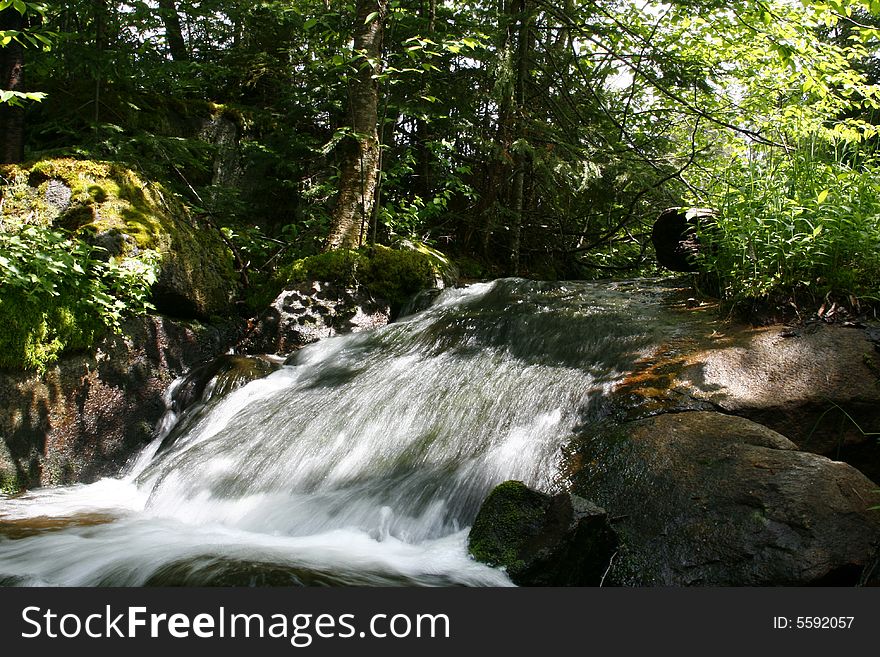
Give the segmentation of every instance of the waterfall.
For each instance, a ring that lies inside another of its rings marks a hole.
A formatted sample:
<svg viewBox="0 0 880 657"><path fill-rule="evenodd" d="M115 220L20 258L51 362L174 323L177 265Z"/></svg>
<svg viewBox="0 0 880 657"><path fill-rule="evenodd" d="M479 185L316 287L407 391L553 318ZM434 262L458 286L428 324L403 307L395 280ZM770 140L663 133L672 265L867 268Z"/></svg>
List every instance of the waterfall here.
<svg viewBox="0 0 880 657"><path fill-rule="evenodd" d="M651 283L547 283L506 279L443 292L430 308L374 331L326 339L295 352L281 368L220 398L204 402L174 428L171 420L121 477L91 484L32 491L16 498L0 499L0 584L113 585L233 583L463 585L509 584L504 573L473 562L466 554L466 532L486 494L499 482L515 478L542 490L554 489L563 446L600 407L601 398L652 348L664 287Z"/></svg>

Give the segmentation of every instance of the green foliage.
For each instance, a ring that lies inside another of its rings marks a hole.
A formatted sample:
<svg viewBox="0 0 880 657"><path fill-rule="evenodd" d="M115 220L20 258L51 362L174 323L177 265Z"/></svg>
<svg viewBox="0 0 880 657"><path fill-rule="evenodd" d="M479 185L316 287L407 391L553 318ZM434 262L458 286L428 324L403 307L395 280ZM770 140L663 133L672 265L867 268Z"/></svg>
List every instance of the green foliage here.
<svg viewBox="0 0 880 657"><path fill-rule="evenodd" d="M56 361L63 352L89 348L105 330L117 328L124 314L145 312L149 307L148 298L150 285L155 281L155 262L147 251L141 259L118 262L112 258L105 262L99 259L98 250L84 242L52 229L29 225L16 232L0 232L0 286L3 290L0 309L0 367L42 370Z"/></svg>
<svg viewBox="0 0 880 657"><path fill-rule="evenodd" d="M421 240L482 264L481 273L511 273L511 250L519 250L519 273L540 278L644 274L650 223L663 208L685 203L723 207L720 248L715 255L728 297L760 296L795 285L869 295L875 262L864 244L874 245L871 221L873 164L830 160L824 173L781 153L809 135L851 141L877 138L872 123L880 97L863 72L876 69L876 2L722 2L626 3L611 1L525 4L528 21L495 2L455 0L439 3L390 3L383 49L378 130L383 144L380 203L366 239L391 245L401 238ZM185 27L186 57L171 57L162 14L150 3L72 2L47 4L39 34L49 34L54 49L28 52L28 82L49 93L48 101L28 108L30 147L115 160L162 181L227 232L250 276L253 302L269 294L273 269L282 262L317 254L327 234L349 111L349 77L361 61L348 45L356 16L352 2L212 0L174 3ZM207 117L232 118L239 128L232 155L242 174L233 182L216 180L224 146L201 131ZM748 143L780 149L749 162L736 154ZM82 217L99 208L95 202L81 205ZM28 7L34 4L0 0L0 6Z"/></svg>
<svg viewBox="0 0 880 657"><path fill-rule="evenodd" d="M704 250L705 267L719 274L722 296L736 303L751 299L785 298L796 299L807 293L815 298L826 296L880 300L880 169L876 160L844 146L821 153L821 144L811 140L787 153L767 147L753 146L747 157L734 159L716 182L710 203L718 210L717 222L702 238L711 248Z"/></svg>
<svg viewBox="0 0 880 657"><path fill-rule="evenodd" d="M0 494L12 496L18 494L25 487L20 484L18 478L13 474L8 475L5 473L0 473Z"/></svg>
<svg viewBox="0 0 880 657"><path fill-rule="evenodd" d="M17 30L0 30L0 48L4 48L16 43L23 47L37 48L46 51L51 50L56 35L39 27L38 28L28 27L25 20L25 29ZM34 17L41 18L45 12L45 6L41 3L26 2L22 0L0 0L0 12L15 11L23 18ZM0 89L0 105L7 105L17 107L25 107L28 101L40 102L46 98L45 92L28 92L13 90Z"/></svg>

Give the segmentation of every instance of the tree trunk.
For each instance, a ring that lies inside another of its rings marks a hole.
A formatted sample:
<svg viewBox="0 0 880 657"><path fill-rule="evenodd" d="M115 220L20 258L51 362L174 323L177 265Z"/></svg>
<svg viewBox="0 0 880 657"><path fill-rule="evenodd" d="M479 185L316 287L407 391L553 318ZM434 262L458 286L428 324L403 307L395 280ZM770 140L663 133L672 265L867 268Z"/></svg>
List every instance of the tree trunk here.
<svg viewBox="0 0 880 657"><path fill-rule="evenodd" d="M95 41L96 63L94 71L94 111L93 115L94 121L94 130L97 135L100 122L100 113L102 89L104 77L103 68L103 63L106 38L106 30L107 8L105 0L93 0L95 28Z"/></svg>
<svg viewBox="0 0 880 657"><path fill-rule="evenodd" d="M512 137L516 140L524 138L524 125L523 114L525 106L525 89L528 77L529 63L532 47L532 31L531 27L532 11L530 0L521 0L518 26L516 60L516 76L513 90L514 94L513 104L514 110ZM519 273L520 259L521 233L525 208L524 182L529 159L521 144L513 154L514 169L509 206L511 212L510 239L510 273L515 276Z"/></svg>
<svg viewBox="0 0 880 657"><path fill-rule="evenodd" d="M378 76L381 72L382 43L385 19L388 11L388 0L358 0L354 37L354 48L358 73L350 80L349 89L350 124L354 135L345 139L343 150L338 193L331 223L326 249L353 248L362 243L366 225L373 211L380 159L380 150L378 134Z"/></svg>
<svg viewBox="0 0 880 657"><path fill-rule="evenodd" d="M169 50L173 60L179 62L188 60L188 53L182 30L180 18L174 0L159 0L159 10L165 29Z"/></svg>
<svg viewBox="0 0 880 657"><path fill-rule="evenodd" d="M24 159L24 108L5 103L0 106L0 163L18 163ZM0 89L11 91L24 91L23 67L24 63L24 47L14 40L0 50ZM10 7L0 13L0 30L20 31L24 25L24 17L15 8Z"/></svg>

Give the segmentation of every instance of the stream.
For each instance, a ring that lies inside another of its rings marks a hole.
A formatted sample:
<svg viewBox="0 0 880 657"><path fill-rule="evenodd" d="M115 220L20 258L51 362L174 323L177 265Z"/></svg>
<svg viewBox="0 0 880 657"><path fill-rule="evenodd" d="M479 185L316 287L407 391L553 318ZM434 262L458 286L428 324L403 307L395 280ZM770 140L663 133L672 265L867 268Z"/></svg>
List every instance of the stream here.
<svg viewBox="0 0 880 657"><path fill-rule="evenodd" d="M173 413L122 476L86 485L34 490L14 498L0 498L0 583L7 585L95 586L188 585L316 585L495 586L511 584L503 572L472 561L466 552L467 531L488 491L511 478L550 492L557 484L562 448L600 411L603 399L676 323L662 300L674 287L657 281L543 283L513 278L444 291L430 308L373 331L324 339L295 353L281 368L220 398L201 403L176 424Z"/></svg>

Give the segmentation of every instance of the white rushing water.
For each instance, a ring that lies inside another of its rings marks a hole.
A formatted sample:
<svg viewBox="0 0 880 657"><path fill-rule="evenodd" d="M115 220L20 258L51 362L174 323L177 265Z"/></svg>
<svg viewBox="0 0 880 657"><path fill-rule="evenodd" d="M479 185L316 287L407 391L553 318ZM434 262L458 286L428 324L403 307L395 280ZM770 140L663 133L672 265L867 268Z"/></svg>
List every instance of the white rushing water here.
<svg viewBox="0 0 880 657"><path fill-rule="evenodd" d="M604 396L651 344L645 327L657 313L660 289L640 285L546 284L510 279L444 292L430 309L373 332L327 339L302 349L282 368L200 408L172 431L177 414L169 414L158 436L120 478L55 489L36 490L16 498L0 499L0 582L23 585L266 584L509 585L503 572L476 563L466 555L466 532L487 492L504 480L517 479L547 491L553 488L562 449Z"/></svg>

